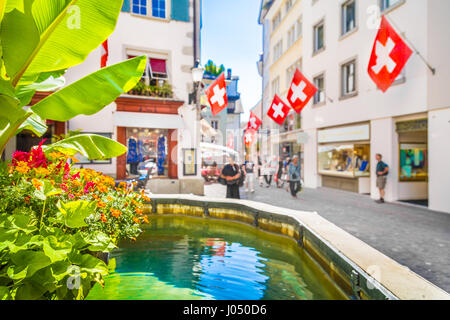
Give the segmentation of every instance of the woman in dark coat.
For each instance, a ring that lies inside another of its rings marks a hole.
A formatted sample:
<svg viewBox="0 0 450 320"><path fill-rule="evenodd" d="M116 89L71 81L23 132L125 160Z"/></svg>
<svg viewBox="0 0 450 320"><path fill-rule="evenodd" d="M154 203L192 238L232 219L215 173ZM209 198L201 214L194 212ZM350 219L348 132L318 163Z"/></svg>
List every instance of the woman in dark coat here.
<svg viewBox="0 0 450 320"><path fill-rule="evenodd" d="M226 180L227 189L227 193L226 198L240 199L239 188L239 182L241 175L240 169L238 165L234 163L234 161L232 157L230 157L227 164L226 164L222 170L222 172L221 177Z"/></svg>

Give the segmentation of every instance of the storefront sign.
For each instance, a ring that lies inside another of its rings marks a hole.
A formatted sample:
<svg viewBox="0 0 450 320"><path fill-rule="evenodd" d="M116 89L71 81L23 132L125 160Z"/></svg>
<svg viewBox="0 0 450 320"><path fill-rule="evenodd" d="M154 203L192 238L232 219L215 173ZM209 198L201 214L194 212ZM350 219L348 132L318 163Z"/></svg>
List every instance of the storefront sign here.
<svg viewBox="0 0 450 320"><path fill-rule="evenodd" d="M420 120L416 120L397 122L396 125L396 131L399 133L409 132L420 131L427 131L428 127L428 119L418 119Z"/></svg>
<svg viewBox="0 0 450 320"><path fill-rule="evenodd" d="M320 130L318 133L318 142L321 143L337 142L348 141L361 141L370 139L370 129L368 123L363 125L354 126L348 127L336 128L332 129Z"/></svg>

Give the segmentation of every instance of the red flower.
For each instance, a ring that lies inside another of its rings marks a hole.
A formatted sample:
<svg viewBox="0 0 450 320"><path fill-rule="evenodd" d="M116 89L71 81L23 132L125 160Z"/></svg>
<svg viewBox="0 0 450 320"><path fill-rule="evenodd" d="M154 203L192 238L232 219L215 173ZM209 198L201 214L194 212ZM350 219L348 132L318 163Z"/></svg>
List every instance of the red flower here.
<svg viewBox="0 0 450 320"><path fill-rule="evenodd" d="M93 188L95 187L95 183L91 181L89 183L88 181L84 189L84 193L88 193L91 191L88 189Z"/></svg>
<svg viewBox="0 0 450 320"><path fill-rule="evenodd" d="M71 180L73 181L73 180L81 178L80 177L80 172L76 173L76 174L71 176Z"/></svg>
<svg viewBox="0 0 450 320"><path fill-rule="evenodd" d="M31 152L31 159L29 163L31 167L36 168L42 167L47 168L48 162L47 164L47 159L44 152L42 150L42 146L46 139L45 139L40 142L40 143L37 148L32 149Z"/></svg>
<svg viewBox="0 0 450 320"><path fill-rule="evenodd" d="M61 184L60 187L63 191L67 193L68 191L68 186L65 184Z"/></svg>
<svg viewBox="0 0 450 320"><path fill-rule="evenodd" d="M13 158L12 163L15 167L19 161L26 162L28 163L30 159L30 153L19 151L15 151L13 154Z"/></svg>
<svg viewBox="0 0 450 320"><path fill-rule="evenodd" d="M64 168L64 175L63 180L67 180L69 178L70 174L70 167L68 163L66 161Z"/></svg>

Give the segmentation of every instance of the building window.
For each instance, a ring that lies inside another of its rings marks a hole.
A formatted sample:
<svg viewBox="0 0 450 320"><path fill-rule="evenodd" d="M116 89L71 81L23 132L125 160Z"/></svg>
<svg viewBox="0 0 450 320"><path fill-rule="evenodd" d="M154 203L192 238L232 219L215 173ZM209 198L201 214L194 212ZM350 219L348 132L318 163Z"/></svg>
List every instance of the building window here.
<svg viewBox="0 0 450 320"><path fill-rule="evenodd" d="M351 144L343 143L341 144L321 144L318 148L318 170L320 174L325 175L344 176L351 177L370 176L370 144Z"/></svg>
<svg viewBox="0 0 450 320"><path fill-rule="evenodd" d="M132 13L145 16L150 16L165 19L167 10L166 5L166 0L133 0L132 5Z"/></svg>
<svg viewBox="0 0 450 320"><path fill-rule="evenodd" d="M293 6L294 2L294 0L287 0L285 4L286 14L288 13Z"/></svg>
<svg viewBox="0 0 450 320"><path fill-rule="evenodd" d="M297 20L296 25L296 37L298 40L301 36L302 38L302 32L303 30L302 25L303 27L302 21L302 17L301 17Z"/></svg>
<svg viewBox="0 0 450 320"><path fill-rule="evenodd" d="M314 53L315 53L323 49L324 47L324 21L322 21L315 26L314 27Z"/></svg>
<svg viewBox="0 0 450 320"><path fill-rule="evenodd" d="M219 126L219 121L217 120L211 120L211 127L216 130L218 130Z"/></svg>
<svg viewBox="0 0 450 320"><path fill-rule="evenodd" d="M296 39L296 26L294 25L288 30L287 41L287 48L289 48L295 43Z"/></svg>
<svg viewBox="0 0 450 320"><path fill-rule="evenodd" d="M300 59L297 61L289 67L286 71L286 84L289 85L290 85L293 79L296 69L302 70L302 60Z"/></svg>
<svg viewBox="0 0 450 320"><path fill-rule="evenodd" d="M145 82L147 85L158 86L160 87L167 83L169 78L168 73L167 63L167 59L162 58L158 57L159 58L148 57L147 65L143 74L141 81ZM128 60L137 56L135 55L128 55Z"/></svg>
<svg viewBox="0 0 450 320"><path fill-rule="evenodd" d="M380 0L381 4L380 2L381 11L384 11L402 3L405 0Z"/></svg>
<svg viewBox="0 0 450 320"><path fill-rule="evenodd" d="M423 143L400 143L400 181L426 181L428 178L428 167L427 162L428 154L427 149L427 144Z"/></svg>
<svg viewBox="0 0 450 320"><path fill-rule="evenodd" d="M273 31L278 27L281 22L281 12L282 11L278 12L275 16L272 21L272 31Z"/></svg>
<svg viewBox="0 0 450 320"><path fill-rule="evenodd" d="M314 96L314 104L318 104L326 102L325 101L324 81L324 74L322 74L314 78L314 84L317 88L318 90Z"/></svg>
<svg viewBox="0 0 450 320"><path fill-rule="evenodd" d="M356 0L352 0L347 2L342 5L342 35L344 35L348 33L356 28Z"/></svg>
<svg viewBox="0 0 450 320"><path fill-rule="evenodd" d="M272 96L276 95L274 94L279 94L280 90L280 78L279 77L275 78L272 82Z"/></svg>
<svg viewBox="0 0 450 320"><path fill-rule="evenodd" d="M341 68L341 74L342 78L341 85L342 83L341 90L341 96L343 97L348 95L353 94L356 92L356 61L354 60L349 62L342 65Z"/></svg>
<svg viewBox="0 0 450 320"><path fill-rule="evenodd" d="M274 47L273 52L274 50L273 63L274 63L282 56L283 52L283 44L281 39L280 41L278 41Z"/></svg>

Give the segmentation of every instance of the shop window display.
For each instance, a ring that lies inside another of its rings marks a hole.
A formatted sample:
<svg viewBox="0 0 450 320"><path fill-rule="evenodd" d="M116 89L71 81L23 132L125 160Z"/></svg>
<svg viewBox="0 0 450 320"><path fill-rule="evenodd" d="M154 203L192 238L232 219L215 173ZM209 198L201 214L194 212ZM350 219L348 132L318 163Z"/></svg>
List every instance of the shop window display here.
<svg viewBox="0 0 450 320"><path fill-rule="evenodd" d="M400 181L426 181L428 177L427 152L427 144L400 144Z"/></svg>
<svg viewBox="0 0 450 320"><path fill-rule="evenodd" d="M128 150L127 157L127 170L130 175L144 175L150 170L152 175L157 175L162 176L167 175L167 141L168 131L160 129L127 128L127 146Z"/></svg>
<svg viewBox="0 0 450 320"><path fill-rule="evenodd" d="M320 174L338 175L341 176L353 177L370 176L370 146L367 144L364 145L346 144L344 145L325 145L319 146L318 157L318 168Z"/></svg>

